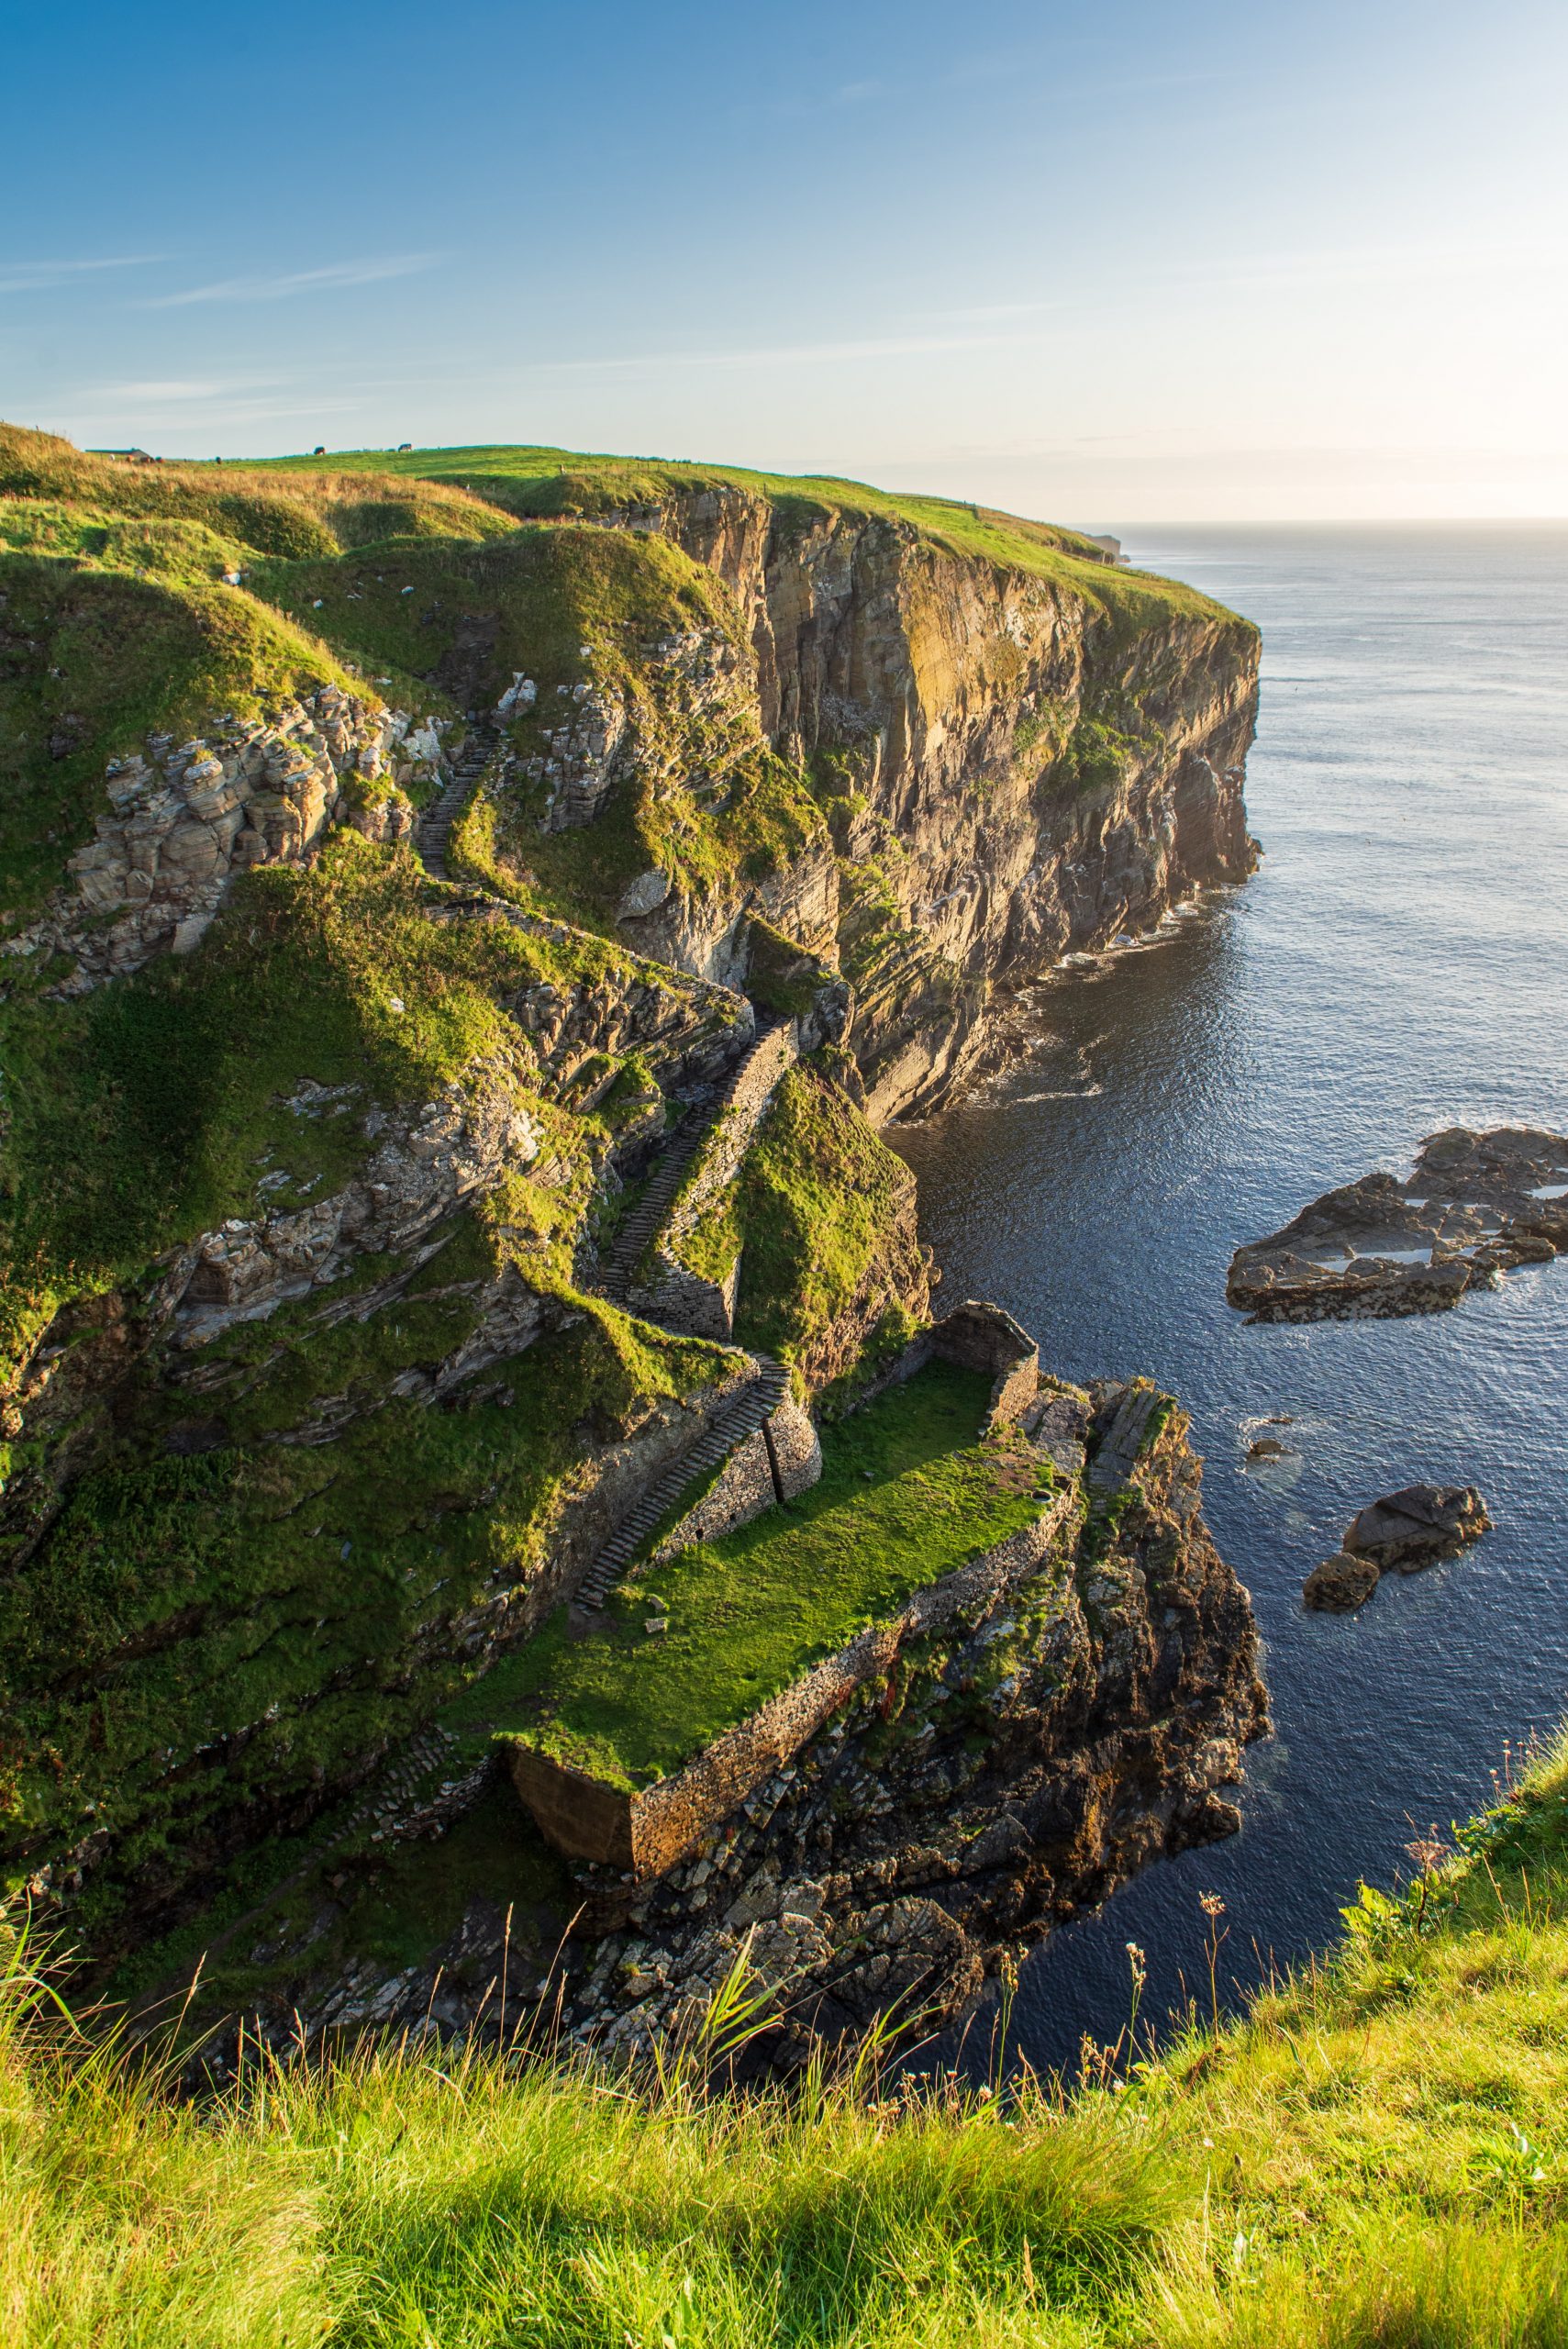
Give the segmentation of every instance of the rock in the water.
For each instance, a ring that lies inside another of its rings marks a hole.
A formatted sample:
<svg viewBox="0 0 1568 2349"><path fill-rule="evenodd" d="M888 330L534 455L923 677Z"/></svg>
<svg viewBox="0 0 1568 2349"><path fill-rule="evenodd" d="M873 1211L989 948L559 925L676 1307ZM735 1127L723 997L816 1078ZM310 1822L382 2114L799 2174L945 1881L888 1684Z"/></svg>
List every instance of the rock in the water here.
<svg viewBox="0 0 1568 2349"><path fill-rule="evenodd" d="M1289 1456L1289 1447L1278 1439L1265 1436L1255 1439L1249 1447L1247 1457L1250 1462L1262 1461Z"/></svg>
<svg viewBox="0 0 1568 2349"><path fill-rule="evenodd" d="M1344 1552L1375 1564L1379 1570L1416 1571L1440 1559L1455 1555L1487 1530L1491 1521L1477 1488L1417 1485L1381 1497L1360 1513L1344 1535Z"/></svg>
<svg viewBox="0 0 1568 2349"><path fill-rule="evenodd" d="M1499 1129L1479 1133L1457 1127L1426 1139L1407 1182L1379 1172L1322 1196L1281 1230L1236 1251L1228 1275L1227 1299L1258 1321L1305 1321L1334 1318L1396 1317L1449 1309L1472 1287L1495 1286L1500 1271L1527 1263L1546 1263L1568 1248L1568 1137L1539 1130Z"/></svg>
<svg viewBox="0 0 1568 2349"><path fill-rule="evenodd" d="M1307 1607L1322 1611L1344 1612L1355 1609L1364 1603L1379 1582L1381 1570L1373 1561L1342 1551L1316 1566L1304 1583L1303 1597Z"/></svg>

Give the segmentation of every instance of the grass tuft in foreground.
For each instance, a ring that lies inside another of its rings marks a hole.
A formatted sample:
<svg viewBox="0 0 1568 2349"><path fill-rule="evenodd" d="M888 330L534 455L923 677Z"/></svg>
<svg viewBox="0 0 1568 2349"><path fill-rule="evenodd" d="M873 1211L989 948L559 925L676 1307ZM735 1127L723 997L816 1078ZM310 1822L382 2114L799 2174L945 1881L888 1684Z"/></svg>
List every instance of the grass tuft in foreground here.
<svg viewBox="0 0 1568 2349"><path fill-rule="evenodd" d="M547 2028L506 2056L411 2040L318 2065L262 2063L206 2109L166 2099L154 2071L72 2035L15 1943L0 1983L0 2335L17 2349L91 2343L143 2349L1559 2349L1568 2339L1568 2238L1562 2222L1568 2143L1568 1751L1559 1747L1399 1897L1363 1895L1339 1951L1218 2031L1195 2016L1162 2057L1092 2063L1076 2089L1018 2076L998 2093L946 2079L899 2088L879 2078L874 2059L845 2076L733 2098L707 2084L756 2011L743 1981L727 1986L702 2041L642 2072L607 2076L551 2048Z"/></svg>

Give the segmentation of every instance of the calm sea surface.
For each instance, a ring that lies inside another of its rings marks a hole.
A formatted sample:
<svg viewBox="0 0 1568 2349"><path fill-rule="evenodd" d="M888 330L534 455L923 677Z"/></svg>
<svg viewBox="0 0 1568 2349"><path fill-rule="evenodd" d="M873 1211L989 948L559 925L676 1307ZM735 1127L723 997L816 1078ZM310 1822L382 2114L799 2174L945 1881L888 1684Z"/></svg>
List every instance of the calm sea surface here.
<svg viewBox="0 0 1568 2349"><path fill-rule="evenodd" d="M1259 1952L1289 1961L1329 1939L1360 1876L1392 1882L1413 1831L1485 1802L1505 1751L1568 1711L1568 1264L1508 1275L1500 1289L1434 1319L1296 1329L1250 1329L1223 1302L1229 1256L1332 1185L1382 1165L1404 1173L1421 1136L1451 1122L1568 1124L1568 526L1160 531L1129 540L1132 561L1187 580L1255 619L1263 630L1262 706L1247 798L1266 856L1258 875L1154 946L1062 978L1042 1013L1056 1043L993 1098L891 1135L920 1178L923 1227L945 1272L944 1296L995 1297L1040 1336L1047 1364L1073 1377L1149 1372L1191 1410L1215 1538L1254 1596L1276 1732L1250 1753L1240 1837L1156 1866L1029 1960L1015 2020L1035 2061L1072 2061L1083 2031L1109 2039L1126 2019L1129 1938L1148 1950L1156 2010L1204 1976L1201 1891L1226 1901L1222 1974L1255 1979ZM1421 1478L1479 1484L1497 1528L1464 1558L1410 1578L1388 1577L1358 1617L1307 1615L1299 1585L1360 1506L1384 1489ZM1297 1456L1262 1469L1242 1464L1258 1421L1284 1411Z"/></svg>

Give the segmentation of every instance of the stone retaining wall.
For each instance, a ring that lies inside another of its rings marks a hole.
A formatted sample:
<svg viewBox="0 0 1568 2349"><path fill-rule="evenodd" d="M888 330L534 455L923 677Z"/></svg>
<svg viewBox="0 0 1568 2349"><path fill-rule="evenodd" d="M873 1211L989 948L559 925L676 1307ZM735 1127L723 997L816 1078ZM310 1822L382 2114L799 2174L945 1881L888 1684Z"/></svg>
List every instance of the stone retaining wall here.
<svg viewBox="0 0 1568 2349"><path fill-rule="evenodd" d="M991 1611L1007 1587L1040 1572L1076 1505L1075 1493L1056 1496L1031 1523L950 1575L913 1594L896 1613L869 1629L709 1745L680 1772L641 1793L617 1789L510 1740L509 1761L517 1791L548 1841L570 1857L605 1863L645 1883L674 1866L813 1736L863 1683L890 1672L905 1642L960 1618L977 1622Z"/></svg>
<svg viewBox="0 0 1568 2349"><path fill-rule="evenodd" d="M787 1400L736 1449L708 1493L685 1514L652 1553L651 1563L660 1564L695 1543L718 1540L781 1502L794 1499L816 1484L822 1474L822 1453L817 1431L806 1410Z"/></svg>
<svg viewBox="0 0 1568 2349"><path fill-rule="evenodd" d="M799 1060L799 1025L793 1018L755 1044L736 1081L734 1092L700 1149L653 1248L650 1277L630 1288L628 1301L633 1309L679 1333L724 1342L732 1336L740 1268L739 1255L718 1282L695 1273L680 1261L676 1250L735 1177L784 1072Z"/></svg>
<svg viewBox="0 0 1568 2349"><path fill-rule="evenodd" d="M736 1175L783 1075L799 1058L798 1024L793 1018L762 1038L753 1050L740 1074L730 1098L700 1152L688 1178L673 1205L662 1243L666 1249L695 1228L706 1209L715 1202Z"/></svg>
<svg viewBox="0 0 1568 2349"><path fill-rule="evenodd" d="M993 1302L967 1300L911 1340L893 1363L859 1394L852 1408L862 1410L894 1386L905 1383L933 1359L951 1361L960 1366L991 1374L994 1381L982 1433L1016 1422L1040 1388L1039 1346L1012 1317Z"/></svg>

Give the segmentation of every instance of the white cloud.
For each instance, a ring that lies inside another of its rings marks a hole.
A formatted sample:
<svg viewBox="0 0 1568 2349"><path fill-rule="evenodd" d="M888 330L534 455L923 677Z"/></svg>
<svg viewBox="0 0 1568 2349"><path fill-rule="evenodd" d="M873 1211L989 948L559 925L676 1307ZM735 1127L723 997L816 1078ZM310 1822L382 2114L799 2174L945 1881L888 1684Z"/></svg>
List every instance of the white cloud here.
<svg viewBox="0 0 1568 2349"><path fill-rule="evenodd" d="M72 282L75 278L87 273L150 265L167 256L151 254L0 263L0 294L33 292Z"/></svg>
<svg viewBox="0 0 1568 2349"><path fill-rule="evenodd" d="M144 307L169 308L211 302L270 302L296 295L335 290L403 277L429 267L439 256L424 253L341 262L295 273L233 278L151 298Z"/></svg>

